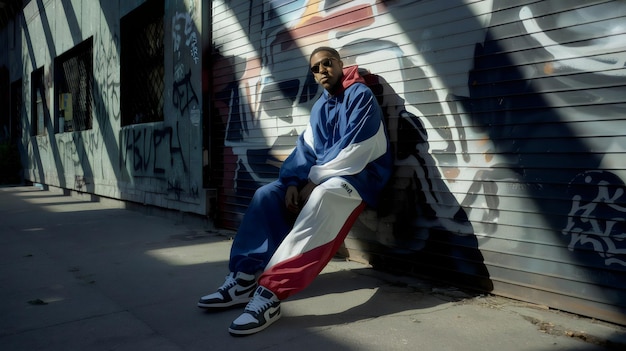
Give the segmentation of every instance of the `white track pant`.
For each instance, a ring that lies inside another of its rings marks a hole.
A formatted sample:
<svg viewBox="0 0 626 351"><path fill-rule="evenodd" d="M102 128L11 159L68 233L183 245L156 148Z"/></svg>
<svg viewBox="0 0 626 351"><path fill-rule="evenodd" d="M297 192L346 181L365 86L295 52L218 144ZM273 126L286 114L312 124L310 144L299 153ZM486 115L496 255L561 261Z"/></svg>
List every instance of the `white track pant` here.
<svg viewBox="0 0 626 351"><path fill-rule="evenodd" d="M273 254L259 280L259 284L274 292L279 299L284 299L303 289L310 284L332 258L344 240L352 226L365 207L363 200L356 190L345 179L337 177L328 180L316 187L297 218L292 228L284 238Z"/></svg>

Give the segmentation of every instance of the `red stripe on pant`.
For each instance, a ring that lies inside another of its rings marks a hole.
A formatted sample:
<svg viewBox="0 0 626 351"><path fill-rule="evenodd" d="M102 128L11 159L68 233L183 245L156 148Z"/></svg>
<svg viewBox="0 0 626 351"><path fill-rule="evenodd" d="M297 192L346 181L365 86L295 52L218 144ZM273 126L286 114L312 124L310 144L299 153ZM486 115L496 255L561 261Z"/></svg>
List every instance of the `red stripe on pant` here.
<svg viewBox="0 0 626 351"><path fill-rule="evenodd" d="M296 293L302 290L314 280L333 257L343 242L358 217L367 205L363 201L349 216L335 239L325 244L276 264L263 272L259 279L259 284L273 292L281 301Z"/></svg>

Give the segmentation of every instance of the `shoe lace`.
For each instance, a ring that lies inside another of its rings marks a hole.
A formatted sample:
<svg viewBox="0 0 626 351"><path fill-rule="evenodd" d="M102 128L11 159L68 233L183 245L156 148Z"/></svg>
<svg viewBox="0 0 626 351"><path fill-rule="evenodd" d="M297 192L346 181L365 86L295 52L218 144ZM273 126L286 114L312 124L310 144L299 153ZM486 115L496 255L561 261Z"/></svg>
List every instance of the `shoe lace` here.
<svg viewBox="0 0 626 351"><path fill-rule="evenodd" d="M246 306L245 310L248 311L259 313L271 306L273 303L271 300L261 296L255 294Z"/></svg>
<svg viewBox="0 0 626 351"><path fill-rule="evenodd" d="M237 282L232 275L229 274L226 278L224 283L223 284L218 290L225 291L227 291L233 287L238 284Z"/></svg>

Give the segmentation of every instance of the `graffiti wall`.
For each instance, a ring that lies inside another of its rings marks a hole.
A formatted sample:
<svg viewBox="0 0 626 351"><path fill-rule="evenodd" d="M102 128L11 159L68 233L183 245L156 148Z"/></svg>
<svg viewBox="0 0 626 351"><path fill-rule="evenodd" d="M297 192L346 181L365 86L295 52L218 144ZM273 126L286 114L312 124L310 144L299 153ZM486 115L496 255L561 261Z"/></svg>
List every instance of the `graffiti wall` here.
<svg viewBox="0 0 626 351"><path fill-rule="evenodd" d="M26 180L87 193L199 214L208 213L207 185L218 188L216 225L236 229L255 189L277 177L278 170L307 123L310 108L321 93L309 70L308 55L317 45L337 47L346 65L357 65L382 107L394 153L394 174L379 208L365 210L344 244L351 256L385 269L426 276L462 286L492 292L626 325L626 184L626 100L626 5L623 1L589 0L556 1L452 0L353 0L349 1L297 0L290 1L184 0L82 1L49 0L29 2L1 33L9 48L0 55L0 67L7 66L12 106L19 106L19 146ZM139 56L130 60L154 68L146 77L155 78L154 104L162 115L145 122L143 113L128 114L124 106L124 54L121 49L126 38L139 36L120 24L147 4L160 10L158 28L144 28L143 36L160 29L146 48L162 53L156 63ZM69 95L57 83L65 80L68 89L77 89L70 77L60 76L60 59L84 64L91 93L86 116L91 119L79 130L67 129ZM87 42L89 49L72 61L66 55Z"/></svg>
<svg viewBox="0 0 626 351"><path fill-rule="evenodd" d="M202 190L202 71L200 53L199 0L163 0L157 6L163 15L159 18L160 30L165 34L147 47L160 47L163 53L157 66L161 67L157 73L161 82L148 87L158 92L152 94L162 103L162 121L143 123L139 117L126 116L121 104L122 94L121 66L124 61L120 43L126 38L138 35L129 30L123 31L120 23L125 17L139 10L144 5L157 3L142 1L112 2L87 1L80 3L56 0L41 2L29 2L16 20L16 26L21 34L21 42L11 53L21 65L11 65L23 80L25 116L22 121L23 140L26 150L25 178L30 181L113 198L201 214L207 214L205 196ZM57 58L86 40L91 43L92 58L90 63L92 77L88 87L93 91L86 107L92 119L91 127L80 130L68 128L71 118L67 116L68 108L61 112L59 97L63 92L58 82L60 77L72 84L71 70L62 72ZM31 79L34 70L43 72L41 100L35 101ZM33 113L41 118L36 122L44 126L40 131L33 127ZM138 54L133 60L140 62L144 58Z"/></svg>
<svg viewBox="0 0 626 351"><path fill-rule="evenodd" d="M626 233L626 164L623 159L626 148L626 25L626 4L618 1L386 1L374 0L334 1L312 0L251 2L218 0L212 2L212 60L214 113L213 128L221 132L214 145L220 145L223 168L219 200L221 225L235 229L255 188L276 178L278 169L305 126L311 106L321 92L308 70L308 55L316 46L329 45L339 50L346 65L357 64L383 107L395 156L395 172L380 209L365 211L345 243L349 251L377 266L421 275L621 323L626 323L626 249L623 244Z"/></svg>

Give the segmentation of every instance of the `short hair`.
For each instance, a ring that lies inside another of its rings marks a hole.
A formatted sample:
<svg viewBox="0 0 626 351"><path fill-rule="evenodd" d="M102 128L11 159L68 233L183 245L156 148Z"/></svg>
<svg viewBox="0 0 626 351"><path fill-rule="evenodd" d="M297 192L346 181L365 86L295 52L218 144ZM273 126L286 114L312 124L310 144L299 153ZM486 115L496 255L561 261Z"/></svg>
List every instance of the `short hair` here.
<svg viewBox="0 0 626 351"><path fill-rule="evenodd" d="M309 62L311 62L312 57L317 53L323 51L329 52L333 58L334 57L341 61L341 59L340 55L338 51L331 47L326 46L322 46L315 49L314 49L309 58Z"/></svg>

